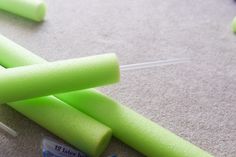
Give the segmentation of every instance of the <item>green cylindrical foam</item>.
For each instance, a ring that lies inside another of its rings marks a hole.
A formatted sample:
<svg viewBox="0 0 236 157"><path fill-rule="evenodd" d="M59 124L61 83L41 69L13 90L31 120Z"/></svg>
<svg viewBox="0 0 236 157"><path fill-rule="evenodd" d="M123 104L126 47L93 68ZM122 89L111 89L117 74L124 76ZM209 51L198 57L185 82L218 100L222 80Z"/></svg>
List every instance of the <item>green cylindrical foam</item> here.
<svg viewBox="0 0 236 157"><path fill-rule="evenodd" d="M232 30L235 34L236 32L236 18L235 16L232 22Z"/></svg>
<svg viewBox="0 0 236 157"><path fill-rule="evenodd" d="M1 72L0 79L0 103L10 102L32 98L41 96L45 96L53 94L60 93L99 86L105 85L119 81L119 66L117 58L114 54L107 54L105 55L98 55L90 57L86 57L77 59L73 59L48 63L32 65L21 67L8 69Z"/></svg>
<svg viewBox="0 0 236 157"><path fill-rule="evenodd" d="M85 90L73 92L57 95L57 97L101 122L105 124L111 128L115 137L134 148L138 151L149 157L213 157L203 150L188 142L183 139L142 116L104 95L100 93L95 90L91 89L92 90ZM25 64L44 63L45 61L21 47L19 47L18 51L0 51L0 56L5 56L5 60L0 57L0 63L7 67L11 67L20 66ZM0 41L0 47L5 47L3 46ZM31 56L31 59L27 58L27 56ZM10 44L13 46L16 44L12 43Z"/></svg>
<svg viewBox="0 0 236 157"><path fill-rule="evenodd" d="M44 1L42 0L0 0L0 9L25 17L36 21L42 21L44 18L46 14L46 5Z"/></svg>
<svg viewBox="0 0 236 157"><path fill-rule="evenodd" d="M98 157L104 150L107 146L110 140L111 136L111 129L102 124L94 119L81 112L69 105L65 103L53 96L44 97L9 103L7 104L13 108L27 117L66 141L77 148L81 150L87 154L93 157ZM2 71L0 70L0 76Z"/></svg>
<svg viewBox="0 0 236 157"><path fill-rule="evenodd" d="M107 96L102 94L95 90L81 90L83 91L78 91L57 95L58 98L71 105L81 111L87 114L108 126L112 129L114 136L149 157L212 157L211 155L201 149L178 136L164 128L151 121L147 119L141 115L122 105L113 100Z"/></svg>

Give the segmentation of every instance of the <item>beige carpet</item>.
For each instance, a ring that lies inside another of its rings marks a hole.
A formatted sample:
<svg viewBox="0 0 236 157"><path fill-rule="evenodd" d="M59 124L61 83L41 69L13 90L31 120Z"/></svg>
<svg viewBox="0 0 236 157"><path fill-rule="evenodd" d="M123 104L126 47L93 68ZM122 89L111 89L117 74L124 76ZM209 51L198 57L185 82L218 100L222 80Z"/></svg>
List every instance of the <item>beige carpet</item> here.
<svg viewBox="0 0 236 157"><path fill-rule="evenodd" d="M48 8L47 20L41 25L5 12L0 12L0 33L13 40L37 54L51 61L63 59L112 52L116 52L120 59L121 64L126 64L175 58L191 58L191 63L126 72L122 72L122 80L120 84L100 89L103 91L150 119L181 136L218 157L236 157L236 36L230 31L230 24L236 13L236 2L232 0L197 0L193 1L185 0L102 0L72 0L68 1L62 0L47 0ZM41 141L43 137L48 136L56 138L44 129L28 119L4 105L0 107L0 120L15 129L20 135L15 139L0 131L0 157L41 157ZM114 138L103 157L114 153L122 157L141 157L143 156Z"/></svg>

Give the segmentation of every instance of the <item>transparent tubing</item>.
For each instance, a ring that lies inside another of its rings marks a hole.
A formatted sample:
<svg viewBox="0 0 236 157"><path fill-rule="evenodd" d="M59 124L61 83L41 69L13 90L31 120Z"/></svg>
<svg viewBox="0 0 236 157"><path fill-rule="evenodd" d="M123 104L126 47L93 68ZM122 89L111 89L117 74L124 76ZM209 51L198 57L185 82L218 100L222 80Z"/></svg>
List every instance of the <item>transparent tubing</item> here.
<svg viewBox="0 0 236 157"><path fill-rule="evenodd" d="M17 132L12 129L1 122L0 123L0 129L3 130L12 136L15 137L17 136Z"/></svg>
<svg viewBox="0 0 236 157"><path fill-rule="evenodd" d="M123 65L120 66L120 70L123 71L135 70L142 69L150 68L154 67L165 66L170 65L183 63L190 62L190 59L188 58L181 58L177 59L173 59L163 60L156 61L146 62L133 64Z"/></svg>

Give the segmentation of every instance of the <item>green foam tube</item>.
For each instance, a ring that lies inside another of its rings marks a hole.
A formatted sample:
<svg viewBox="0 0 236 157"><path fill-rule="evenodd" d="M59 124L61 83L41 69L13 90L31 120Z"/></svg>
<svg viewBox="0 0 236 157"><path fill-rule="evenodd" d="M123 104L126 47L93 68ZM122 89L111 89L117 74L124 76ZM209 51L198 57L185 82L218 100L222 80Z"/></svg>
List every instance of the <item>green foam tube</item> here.
<svg viewBox="0 0 236 157"><path fill-rule="evenodd" d="M100 86L112 83L119 82L119 66L117 58L115 54L106 54L104 55L98 55L90 57L86 57L77 59L73 59L48 63L32 65L27 66L8 69L1 72L0 79L0 103L10 102L32 98L70 91L78 90L83 89Z"/></svg>
<svg viewBox="0 0 236 157"><path fill-rule="evenodd" d="M44 1L42 0L0 0L0 9L16 14L39 22L43 20L46 14L46 5Z"/></svg>
<svg viewBox="0 0 236 157"><path fill-rule="evenodd" d="M111 128L115 137L134 148L138 151L149 157L213 157L203 150L184 140L178 136L165 129L151 121L138 114L124 106L118 103L106 96L100 93L95 90L91 89L92 90L85 90L73 92L57 95L57 97L71 105L101 122L105 124ZM17 45L19 51L0 51L0 63L9 68L12 67L25 65L26 64L43 63L46 61L39 57L38 57L27 50ZM9 45L16 46L13 42L9 42ZM5 46L0 43L0 49ZM26 58L30 56L30 59Z"/></svg>
<svg viewBox="0 0 236 157"><path fill-rule="evenodd" d="M234 18L231 25L232 25L232 30L235 34L236 32L236 17L234 17Z"/></svg>
<svg viewBox="0 0 236 157"><path fill-rule="evenodd" d="M211 155L201 149L178 136L164 128L149 120L139 114L124 106L118 103L107 96L95 90L81 90L83 91L78 91L57 95L58 98L71 105L81 111L87 114L108 126L112 129L114 136L139 151L145 155L149 157L212 157ZM79 104L75 102L80 102Z"/></svg>
<svg viewBox="0 0 236 157"><path fill-rule="evenodd" d="M87 154L92 157L98 157L104 150L107 146L110 140L111 136L111 129L102 124L94 119L81 112L77 110L71 106L65 103L53 96L44 97L9 103L7 104L13 108L27 117L66 141L77 148L81 150ZM2 71L0 70L0 76Z"/></svg>

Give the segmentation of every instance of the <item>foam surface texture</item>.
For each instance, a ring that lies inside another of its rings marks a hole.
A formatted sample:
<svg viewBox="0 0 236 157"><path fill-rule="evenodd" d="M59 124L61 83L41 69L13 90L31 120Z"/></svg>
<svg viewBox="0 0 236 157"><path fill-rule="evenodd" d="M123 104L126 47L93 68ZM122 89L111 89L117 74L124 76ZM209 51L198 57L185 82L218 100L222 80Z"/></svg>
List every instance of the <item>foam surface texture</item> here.
<svg viewBox="0 0 236 157"><path fill-rule="evenodd" d="M40 64L15 68L4 70L0 76L0 103L10 102L43 96L71 91L105 85L117 82L119 81L119 65L115 54L106 54L104 55L98 55L94 56L68 60L60 61L44 64ZM6 50L6 46L5 48L4 45L11 45L0 39L0 51ZM8 59L4 57L8 55L3 55L2 60Z"/></svg>

